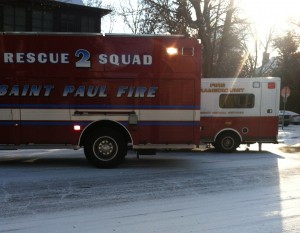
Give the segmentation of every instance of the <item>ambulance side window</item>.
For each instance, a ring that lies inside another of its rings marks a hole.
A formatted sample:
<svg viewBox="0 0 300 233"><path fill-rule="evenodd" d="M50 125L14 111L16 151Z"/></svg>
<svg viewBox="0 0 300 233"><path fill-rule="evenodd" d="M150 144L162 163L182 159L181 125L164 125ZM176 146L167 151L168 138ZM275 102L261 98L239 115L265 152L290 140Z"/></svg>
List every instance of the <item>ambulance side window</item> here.
<svg viewBox="0 0 300 233"><path fill-rule="evenodd" d="M252 94L221 94L219 98L219 107L222 108L253 108L254 106L255 100L255 96Z"/></svg>

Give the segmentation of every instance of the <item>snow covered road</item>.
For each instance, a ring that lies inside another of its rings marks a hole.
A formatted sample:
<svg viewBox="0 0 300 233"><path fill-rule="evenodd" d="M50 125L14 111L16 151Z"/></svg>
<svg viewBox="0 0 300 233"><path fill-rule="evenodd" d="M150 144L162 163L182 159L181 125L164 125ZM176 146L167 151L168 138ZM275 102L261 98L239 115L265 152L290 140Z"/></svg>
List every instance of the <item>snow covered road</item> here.
<svg viewBox="0 0 300 233"><path fill-rule="evenodd" d="M139 161L134 154L130 154L123 165L115 169L95 169L86 162L82 151L52 150L0 151L0 232L119 232L168 233L207 232L211 233L300 232L300 153L298 149L300 126L290 126L278 135L285 144L273 145L264 144L262 153L257 151L257 145L252 147L250 152L241 150L231 154L220 154L213 151L197 152L166 152L153 156L142 156Z"/></svg>

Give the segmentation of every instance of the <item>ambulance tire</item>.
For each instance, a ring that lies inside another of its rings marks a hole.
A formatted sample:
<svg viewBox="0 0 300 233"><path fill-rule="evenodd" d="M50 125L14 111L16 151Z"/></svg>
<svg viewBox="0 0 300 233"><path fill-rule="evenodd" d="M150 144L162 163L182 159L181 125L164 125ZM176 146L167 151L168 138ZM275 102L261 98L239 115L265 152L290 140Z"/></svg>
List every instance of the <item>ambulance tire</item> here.
<svg viewBox="0 0 300 233"><path fill-rule="evenodd" d="M238 146L239 148L240 143L240 139L239 138L236 134L230 132L226 132L221 134L217 137L215 144L214 142L216 150L223 153L230 153L235 151Z"/></svg>
<svg viewBox="0 0 300 233"><path fill-rule="evenodd" d="M111 168L116 166L121 163L124 159L127 152L127 149L124 136L119 132L113 129L105 128L101 128L94 132L89 138L86 143L84 147L84 152L87 159L91 164L97 167L102 168Z"/></svg>

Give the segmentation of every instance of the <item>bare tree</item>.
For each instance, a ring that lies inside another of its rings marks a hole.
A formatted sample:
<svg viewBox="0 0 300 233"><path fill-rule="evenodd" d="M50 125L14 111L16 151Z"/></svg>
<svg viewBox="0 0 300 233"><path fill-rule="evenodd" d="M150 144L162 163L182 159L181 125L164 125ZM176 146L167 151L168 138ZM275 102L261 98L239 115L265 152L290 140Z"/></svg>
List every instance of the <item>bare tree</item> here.
<svg viewBox="0 0 300 233"><path fill-rule="evenodd" d="M102 0L84 0L85 5L93 7L98 7L98 8L102 7Z"/></svg>
<svg viewBox="0 0 300 233"><path fill-rule="evenodd" d="M234 0L156 0L142 0L146 9L151 8L153 15L149 14L147 16L155 21L159 20L163 23L163 27L159 27L159 31L165 30L163 31L173 34L181 34L188 35L192 37L196 37L202 39L203 49L203 75L207 77L220 76L220 73L224 74L224 67L228 65L228 58L232 59L231 70L226 69L228 75L235 73L240 69L240 62L237 60L242 59L242 54L240 54L243 47L240 41L240 36L236 26L244 23L236 17L235 10ZM237 71L233 72L234 68ZM157 23L155 25L161 25Z"/></svg>
<svg viewBox="0 0 300 233"><path fill-rule="evenodd" d="M222 63L224 63L226 50L229 49L226 47L230 44L229 41L231 37L231 30L233 22L232 21L234 10L235 10L234 5L234 0L230 0L226 11L225 19L222 31L222 35L220 40L220 44L219 48L218 57L216 68L218 75L222 69ZM220 1L219 4L220 6Z"/></svg>
<svg viewBox="0 0 300 233"><path fill-rule="evenodd" d="M240 76L245 77L252 77L256 75L256 71L258 60L258 47L259 43L256 31L253 31L252 28L249 28L249 31L246 36L242 41L244 53L243 63L243 67L241 67Z"/></svg>
<svg viewBox="0 0 300 233"><path fill-rule="evenodd" d="M101 25L102 26L101 31L102 32L109 33L113 31L115 25L117 14L116 7L110 4L104 4L102 0L83 0L84 4L87 6L99 8L103 8L111 10L111 13L103 17ZM69 0L65 0L67 1Z"/></svg>
<svg viewBox="0 0 300 233"><path fill-rule="evenodd" d="M271 45L270 45L273 39L274 35L274 27L271 27L268 33L264 42L260 40L260 43L263 47L261 66L260 67L256 73L259 76L269 76L270 73L272 68L272 65L274 65L269 62L270 60L270 52L269 52Z"/></svg>
<svg viewBox="0 0 300 233"><path fill-rule="evenodd" d="M143 13L144 8L143 10L141 3L140 5L140 1L123 0L121 4L120 5L118 14L120 15L123 20L125 24L130 30L132 33L136 34L140 33L140 25L142 21Z"/></svg>

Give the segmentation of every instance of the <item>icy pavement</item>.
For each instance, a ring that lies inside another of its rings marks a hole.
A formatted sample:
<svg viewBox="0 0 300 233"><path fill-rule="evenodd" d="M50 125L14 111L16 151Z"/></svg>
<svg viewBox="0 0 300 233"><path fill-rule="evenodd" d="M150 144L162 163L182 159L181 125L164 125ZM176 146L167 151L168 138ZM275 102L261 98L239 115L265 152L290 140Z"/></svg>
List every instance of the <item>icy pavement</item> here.
<svg viewBox="0 0 300 233"><path fill-rule="evenodd" d="M95 169L89 166L81 152L66 150L37 150L0 152L0 232L30 233L34 232L57 233L75 232L96 233L133 233L190 233L296 233L300 232L300 153L297 149L300 143L300 126L288 126L279 132L280 144L263 144L261 153L257 149L257 145L253 145L253 151L240 151L226 155L211 151L195 153L181 152L161 153L154 157L144 156L138 161L134 154L130 154L123 165L115 169Z"/></svg>
<svg viewBox="0 0 300 233"><path fill-rule="evenodd" d="M286 152L300 152L300 125L290 125L288 126L283 128L282 130L281 126L279 132L278 137L279 141L283 143L284 145L285 146L281 149L284 150Z"/></svg>

